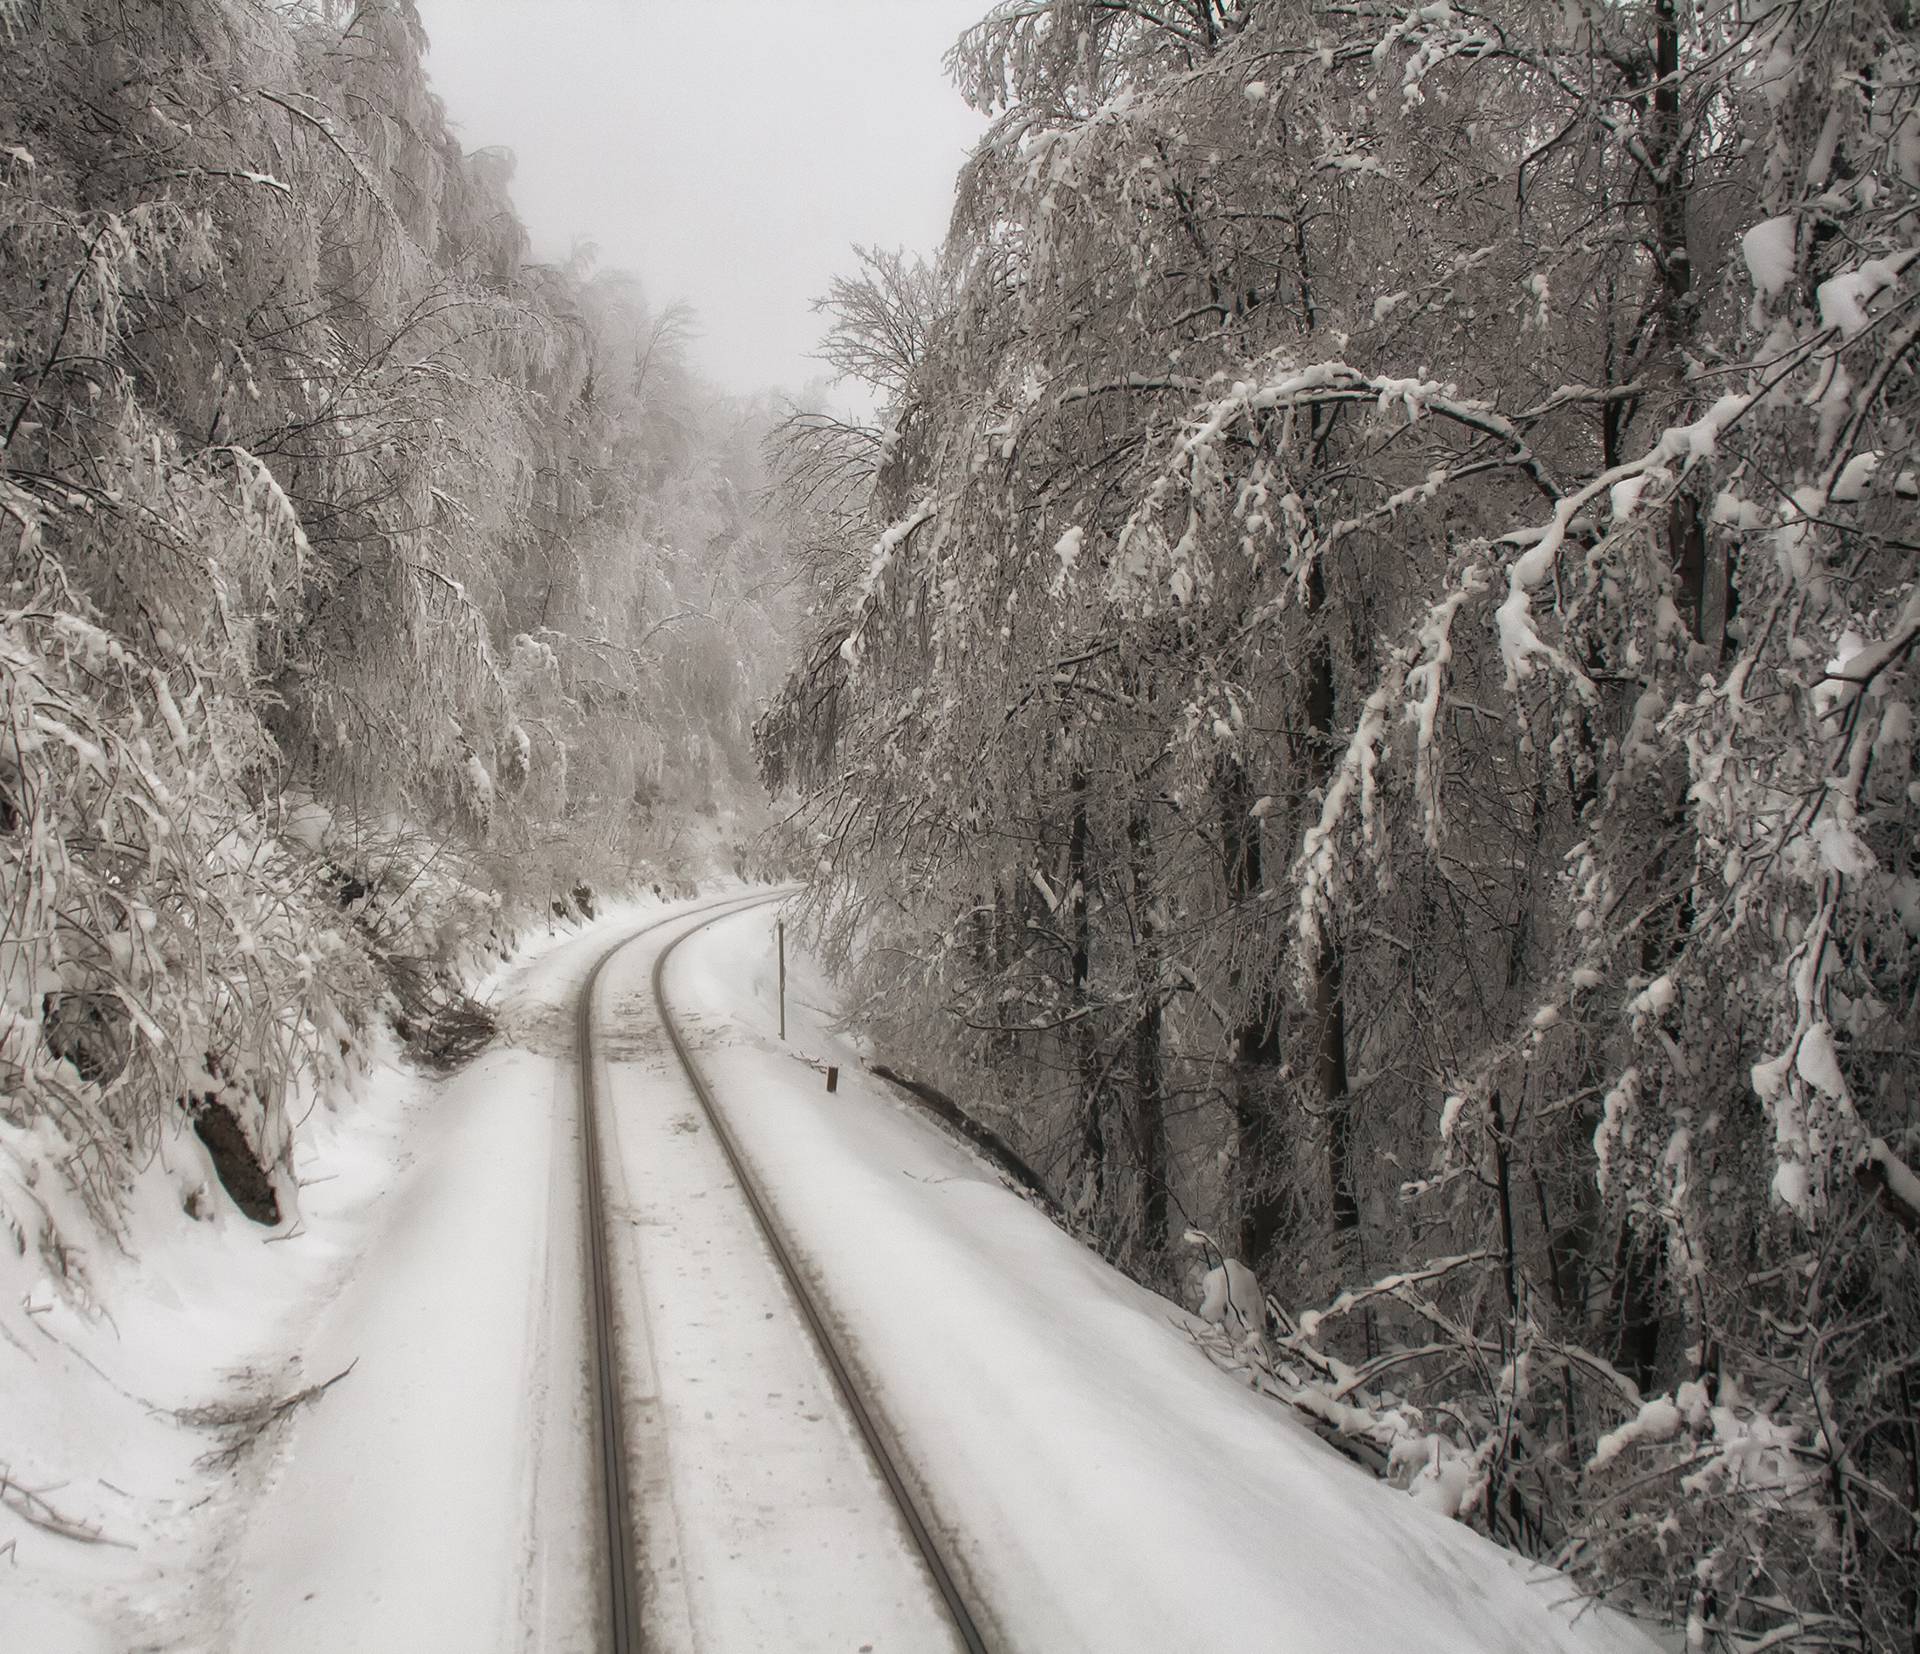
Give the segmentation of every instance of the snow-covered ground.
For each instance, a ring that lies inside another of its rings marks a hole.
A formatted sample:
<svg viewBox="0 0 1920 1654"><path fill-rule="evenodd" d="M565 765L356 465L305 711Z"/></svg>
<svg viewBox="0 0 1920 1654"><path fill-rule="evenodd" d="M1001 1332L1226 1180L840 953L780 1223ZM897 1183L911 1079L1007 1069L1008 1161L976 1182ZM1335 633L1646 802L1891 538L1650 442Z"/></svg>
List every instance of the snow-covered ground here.
<svg viewBox="0 0 1920 1654"><path fill-rule="evenodd" d="M1054 1226L884 1084L861 1073L859 1052L827 1031L827 990L803 974L789 982L786 1045L779 1041L772 917L763 911L724 921L674 955L665 980L746 1155L830 1302L997 1629L996 1645L1014 1649L1199 1654L1231 1648L1369 1654L1385 1649L1486 1654L1646 1654L1654 1645L1622 1620L1581 1607L1564 1578L1536 1569L1365 1475L1279 1409L1213 1367L1185 1333L1186 1313L1127 1281ZM818 1063L841 1066L839 1091L828 1095Z"/></svg>
<svg viewBox="0 0 1920 1654"><path fill-rule="evenodd" d="M661 910L631 909L557 943L507 978L502 1041L455 1078L434 1084L387 1070L355 1107L308 1123L299 1224L276 1238L232 1215L207 1225L136 1213L139 1233L174 1237L134 1258L90 1259L101 1311L89 1316L39 1285L37 1263L0 1246L0 1467L104 1542L66 1539L0 1508L0 1649L66 1654L148 1651L562 1650L591 1647L597 1605L572 1054L573 1004L596 958ZM796 968L784 1046L778 1038L771 908L721 921L674 954L666 987L786 1228L799 1245L1003 1648L1027 1650L1410 1649L1618 1654L1652 1647L1619 1621L1576 1609L1568 1588L1373 1481L1206 1360L1185 1334L1185 1311L1120 1279L880 1082L827 1030L826 989ZM602 981L609 1193L650 1645L662 1650L935 1649L950 1646L924 1578L800 1328L651 1014L646 977L675 923L628 950ZM343 1372L338 1384L289 1408L281 1404ZM816 1064L842 1068L832 1096Z"/></svg>
<svg viewBox="0 0 1920 1654"><path fill-rule="evenodd" d="M61 1536L0 1508L0 1649L7 1654L123 1654L144 1651L586 1648L592 1610L587 1459L570 1008L588 969L614 939L661 911L653 904L620 909L586 931L537 936L500 986L502 1041L446 1082L379 1061L357 1099L311 1114L299 1133L299 1216L276 1232L259 1229L216 1198L212 1221L194 1223L167 1209L178 1175L144 1179L129 1226L135 1248L87 1257L92 1312L53 1292L41 1262L0 1244L0 1469L100 1536L98 1544ZM339 1382L302 1404L282 1404L344 1372ZM175 1153L202 1155L191 1137Z"/></svg>
<svg viewBox="0 0 1920 1654"><path fill-rule="evenodd" d="M627 1439L640 1487L637 1540L642 1554L644 1646L661 1654L741 1650L939 1651L958 1647L921 1562L851 1424L657 1020L650 981L655 960L676 926L621 952L601 985L605 1158L626 1383ZM755 939L773 924L771 908L761 908L740 935Z"/></svg>

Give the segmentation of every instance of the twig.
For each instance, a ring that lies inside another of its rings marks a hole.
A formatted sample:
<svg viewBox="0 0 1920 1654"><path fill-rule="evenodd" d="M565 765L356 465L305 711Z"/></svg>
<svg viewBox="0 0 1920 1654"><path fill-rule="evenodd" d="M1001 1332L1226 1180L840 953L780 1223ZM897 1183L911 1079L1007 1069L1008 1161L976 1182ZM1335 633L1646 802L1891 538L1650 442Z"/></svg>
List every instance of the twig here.
<svg viewBox="0 0 1920 1654"><path fill-rule="evenodd" d="M127 1542L108 1538L98 1526L68 1516L59 1511L38 1492L13 1480L7 1470L0 1468L0 1502L32 1525L65 1538L88 1544L104 1544L126 1549L135 1548ZM13 1554L16 1541L9 1541L4 1550Z"/></svg>
<svg viewBox="0 0 1920 1654"><path fill-rule="evenodd" d="M235 1409L205 1408L180 1411L174 1415L181 1422L199 1427L233 1429L237 1431L235 1438L225 1447L204 1457L199 1463L202 1469L221 1469L233 1465L278 1420L299 1407L315 1400L358 1367L356 1358L347 1367L326 1380L303 1388L275 1402L261 1402Z"/></svg>

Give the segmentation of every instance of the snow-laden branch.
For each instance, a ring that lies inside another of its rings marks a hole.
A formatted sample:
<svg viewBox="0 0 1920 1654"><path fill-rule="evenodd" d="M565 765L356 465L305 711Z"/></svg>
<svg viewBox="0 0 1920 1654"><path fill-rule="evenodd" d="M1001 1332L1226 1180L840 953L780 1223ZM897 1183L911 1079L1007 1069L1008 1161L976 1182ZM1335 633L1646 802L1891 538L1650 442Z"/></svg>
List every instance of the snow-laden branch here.
<svg viewBox="0 0 1920 1654"><path fill-rule="evenodd" d="M906 516L889 525L873 546L868 567L855 600L853 616L839 648L840 656L850 668L858 665L864 634L878 606L883 583L897 556L920 528L935 520L939 513L937 505L928 499Z"/></svg>

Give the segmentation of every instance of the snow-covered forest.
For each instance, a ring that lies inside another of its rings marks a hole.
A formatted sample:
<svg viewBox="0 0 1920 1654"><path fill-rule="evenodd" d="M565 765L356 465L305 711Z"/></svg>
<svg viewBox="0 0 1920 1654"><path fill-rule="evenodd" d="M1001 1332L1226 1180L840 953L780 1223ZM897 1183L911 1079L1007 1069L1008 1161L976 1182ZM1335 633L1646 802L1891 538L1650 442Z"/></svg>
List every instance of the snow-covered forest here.
<svg viewBox="0 0 1920 1654"><path fill-rule="evenodd" d="M1895 0L985 0L947 67L990 126L958 177L943 247L857 247L820 305L823 359L875 414L722 394L689 360L694 316L596 257L536 258L502 149L470 146L430 84L413 0L0 0L0 1262L86 1312L94 1259L236 1207L263 1226L292 1217L302 1122L351 1094L391 1040L422 1068L457 1067L496 1031L474 985L533 928L590 919L611 898L771 870L807 881L800 912L874 1061L948 1096L1038 1174L1059 1223L1140 1284L1194 1307L1211 1284L1212 1360L1393 1485L1701 1649L1920 1649L1920 452L1920 36Z"/></svg>
<svg viewBox="0 0 1920 1654"><path fill-rule="evenodd" d="M1502 1540L1686 1626L1695 1647L1912 1647L1920 1633L1919 1183L1920 906L1915 459L1920 57L1903 7L1659 0L1624 5L1008 0L962 38L951 64L993 126L960 178L951 241L936 261L868 257L833 293L829 350L885 402L878 429L799 421L779 450L815 600L811 637L759 732L768 781L793 790L814 911L881 1043L964 1093L1054 1182L1087 1238L1147 1282L1177 1282L1197 1230L1256 1270L1284 1328L1248 1376L1369 1445L1381 1467Z"/></svg>
<svg viewBox="0 0 1920 1654"><path fill-rule="evenodd" d="M0 1163L45 1155L111 1230L120 1189L186 1109L258 1163L263 1204L288 1157L288 1101L332 1084L378 1003L423 1056L451 1059L486 1037L486 1020L458 988L460 967L553 903L570 912L598 889L677 875L692 846L730 852L713 822L753 784L748 737L777 556L753 511L767 412L707 392L684 369L685 313L649 307L632 279L595 269L588 247L562 267L532 262L508 193L510 157L460 147L422 73L420 26L410 6L20 3L0 7L0 403L5 582L0 694L0 877L8 931L0 967L0 1087L7 1099ZM41 1201L14 1186L3 1207L18 1244L43 1248Z"/></svg>

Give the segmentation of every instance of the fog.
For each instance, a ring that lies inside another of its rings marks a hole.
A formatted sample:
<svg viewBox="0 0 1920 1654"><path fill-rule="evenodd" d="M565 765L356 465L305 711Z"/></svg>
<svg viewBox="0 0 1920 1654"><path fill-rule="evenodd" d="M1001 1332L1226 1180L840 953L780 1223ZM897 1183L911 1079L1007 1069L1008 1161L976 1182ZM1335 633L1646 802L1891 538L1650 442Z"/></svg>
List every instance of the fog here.
<svg viewBox="0 0 1920 1654"><path fill-rule="evenodd" d="M635 272L655 305L683 299L698 311L695 366L729 391L799 386L823 373L811 356L821 328L808 303L850 266L853 243L931 251L944 234L954 174L984 125L952 89L940 60L957 35L987 9L987 0L753 0L676 6L633 0L418 0L432 44L427 69L468 147L509 146L518 158L513 194L541 258L564 257L577 238L594 242L601 263Z"/></svg>

